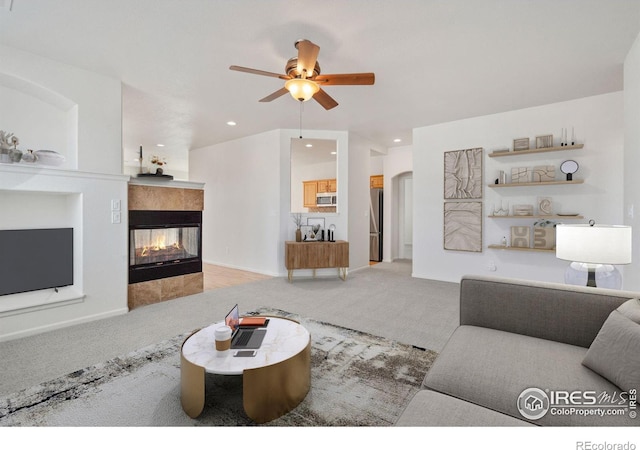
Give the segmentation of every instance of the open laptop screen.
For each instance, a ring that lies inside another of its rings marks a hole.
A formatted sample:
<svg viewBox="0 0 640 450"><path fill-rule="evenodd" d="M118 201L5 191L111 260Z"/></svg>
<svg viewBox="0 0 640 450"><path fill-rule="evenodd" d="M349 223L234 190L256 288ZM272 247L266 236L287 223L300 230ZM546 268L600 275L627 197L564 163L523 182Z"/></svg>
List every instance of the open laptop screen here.
<svg viewBox="0 0 640 450"><path fill-rule="evenodd" d="M239 326L239 313L238 306L237 303L225 317L225 324L231 328L232 332L232 334L235 333Z"/></svg>

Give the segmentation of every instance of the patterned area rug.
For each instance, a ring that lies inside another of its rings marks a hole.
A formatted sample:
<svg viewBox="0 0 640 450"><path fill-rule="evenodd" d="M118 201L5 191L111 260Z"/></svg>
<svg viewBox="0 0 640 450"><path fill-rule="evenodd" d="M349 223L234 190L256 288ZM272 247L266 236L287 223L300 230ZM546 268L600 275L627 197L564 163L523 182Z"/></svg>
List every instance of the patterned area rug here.
<svg viewBox="0 0 640 450"><path fill-rule="evenodd" d="M242 408L242 377L206 375L206 408L200 417L191 420L182 410L180 403L180 346L190 332L171 339L11 395L0 400L0 426L235 426L254 425ZM263 308L251 314L266 314L292 318L299 321L310 331L312 339L311 389L304 401L288 414L265 425L272 426L384 426L393 424L420 385L436 356L435 352L417 348L372 335L296 316L283 311Z"/></svg>

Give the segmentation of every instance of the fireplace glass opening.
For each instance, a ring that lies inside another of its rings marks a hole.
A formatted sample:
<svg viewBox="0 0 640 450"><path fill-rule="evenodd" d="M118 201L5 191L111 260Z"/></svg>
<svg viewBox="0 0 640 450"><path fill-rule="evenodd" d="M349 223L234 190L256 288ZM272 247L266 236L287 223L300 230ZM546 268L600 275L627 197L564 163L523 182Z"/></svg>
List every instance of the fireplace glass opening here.
<svg viewBox="0 0 640 450"><path fill-rule="evenodd" d="M145 229L137 229L131 230L131 239L135 244L131 247L130 264L132 266L170 262L180 262L186 258L198 258L199 236L199 229L194 227L179 227L181 228Z"/></svg>
<svg viewBox="0 0 640 450"><path fill-rule="evenodd" d="M202 272L201 251L201 212L183 211L130 211L129 262L129 282L134 283L198 272Z"/></svg>

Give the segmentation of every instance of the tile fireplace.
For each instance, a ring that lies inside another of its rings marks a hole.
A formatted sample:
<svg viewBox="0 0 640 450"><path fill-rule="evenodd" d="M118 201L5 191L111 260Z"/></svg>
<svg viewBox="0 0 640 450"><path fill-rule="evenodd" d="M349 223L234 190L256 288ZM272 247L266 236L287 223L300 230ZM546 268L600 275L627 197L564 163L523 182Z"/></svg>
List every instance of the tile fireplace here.
<svg viewBox="0 0 640 450"><path fill-rule="evenodd" d="M129 264L128 305L129 309L203 292L204 280L202 269L202 220L204 205L204 192L202 184L182 181L157 182L147 179L132 179L129 183L128 208L129 216L129 244L128 259Z"/></svg>
<svg viewBox="0 0 640 450"><path fill-rule="evenodd" d="M129 214L129 284L201 272L202 268L202 261L201 257L202 247L201 239L202 235L202 211L173 211L131 210Z"/></svg>

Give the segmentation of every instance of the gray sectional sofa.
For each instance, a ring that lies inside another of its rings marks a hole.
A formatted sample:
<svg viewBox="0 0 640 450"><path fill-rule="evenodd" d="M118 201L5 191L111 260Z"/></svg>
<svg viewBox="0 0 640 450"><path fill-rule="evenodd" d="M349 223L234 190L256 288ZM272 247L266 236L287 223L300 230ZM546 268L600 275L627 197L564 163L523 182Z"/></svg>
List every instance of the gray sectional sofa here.
<svg viewBox="0 0 640 450"><path fill-rule="evenodd" d="M640 381L640 293L490 277L464 276L460 283L460 326L456 329L424 379L423 388L413 398L397 422L395 426L639 426L634 397Z"/></svg>

